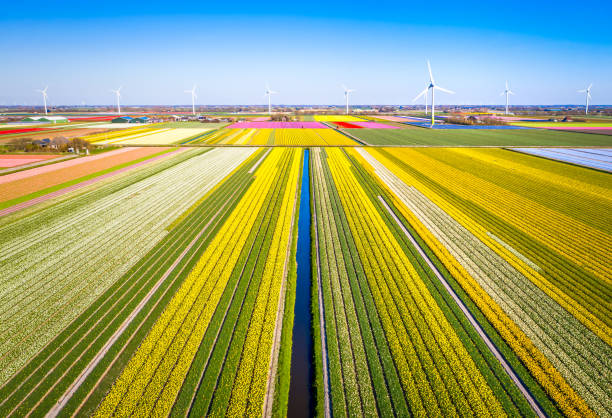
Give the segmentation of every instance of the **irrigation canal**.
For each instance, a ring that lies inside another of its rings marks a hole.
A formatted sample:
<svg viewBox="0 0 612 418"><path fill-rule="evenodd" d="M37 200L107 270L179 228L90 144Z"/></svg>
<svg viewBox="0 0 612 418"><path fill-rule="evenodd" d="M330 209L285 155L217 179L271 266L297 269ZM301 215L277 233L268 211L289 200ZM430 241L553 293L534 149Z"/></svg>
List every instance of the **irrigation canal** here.
<svg viewBox="0 0 612 418"><path fill-rule="evenodd" d="M310 302L311 282L311 220L309 162L309 150L305 150L304 156L298 225L297 262L296 298L294 312L294 319L292 344L291 374L288 407L288 417L311 417L312 405L312 396L311 392L312 382L312 339Z"/></svg>

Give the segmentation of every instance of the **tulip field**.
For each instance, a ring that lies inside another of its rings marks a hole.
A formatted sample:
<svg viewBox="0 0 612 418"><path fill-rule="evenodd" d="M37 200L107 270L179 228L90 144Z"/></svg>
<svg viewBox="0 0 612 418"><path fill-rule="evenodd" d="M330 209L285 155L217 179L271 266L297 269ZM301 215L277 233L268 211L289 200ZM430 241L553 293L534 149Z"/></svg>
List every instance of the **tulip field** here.
<svg viewBox="0 0 612 418"><path fill-rule="evenodd" d="M0 416L94 416L291 416L296 397L308 396L310 409L303 414L320 417L352 416L612 416L612 182L610 178L610 148L594 148L605 136L532 129L502 132L443 132L403 125L404 118L339 115L307 115L294 122L276 122L264 117L237 123L157 123L90 134L89 142L113 146L93 155L0 155L9 171L0 173ZM571 142L583 134L591 143L555 149L554 135ZM293 357L295 344L308 345L310 354L302 361ZM295 393L291 382L306 378L310 393ZM477 147L491 141L516 143L522 148ZM306 322L307 340L298 343L301 330L296 324ZM307 319L296 309L298 301L311 311ZM548 148L532 148L528 141L540 141Z"/></svg>

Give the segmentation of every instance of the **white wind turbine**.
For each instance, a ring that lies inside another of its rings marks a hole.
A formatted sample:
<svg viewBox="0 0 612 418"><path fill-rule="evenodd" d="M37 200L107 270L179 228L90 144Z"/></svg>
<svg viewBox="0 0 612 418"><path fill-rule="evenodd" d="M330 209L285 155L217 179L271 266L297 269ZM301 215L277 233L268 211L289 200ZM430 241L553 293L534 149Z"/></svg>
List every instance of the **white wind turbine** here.
<svg viewBox="0 0 612 418"><path fill-rule="evenodd" d="M121 113L120 102L120 95L121 97L120 91L122 88L122 86L121 86L116 90L112 90L110 91L116 95L117 105L117 113L119 114Z"/></svg>
<svg viewBox="0 0 612 418"><path fill-rule="evenodd" d="M426 87L418 96L413 99L413 103L420 98L420 97L424 95L425 99L425 113L427 116L428 110L428 91L430 87L431 81L430 79L430 81Z"/></svg>
<svg viewBox="0 0 612 418"><path fill-rule="evenodd" d="M346 104L346 113L348 116L349 112L349 97L350 93L355 92L355 91L356 90L347 88L345 85L342 85L344 92Z"/></svg>
<svg viewBox="0 0 612 418"><path fill-rule="evenodd" d="M506 102L505 103L505 115L508 115L509 113L509 94L514 95L514 94L510 89L508 85L508 81L506 81L504 93L503 91L500 95L503 96L505 95Z"/></svg>
<svg viewBox="0 0 612 418"><path fill-rule="evenodd" d="M271 90L268 84L266 86L266 91L264 95L264 97L267 96L268 100L268 114L271 114L271 95L276 94L278 94L278 92L274 91Z"/></svg>
<svg viewBox="0 0 612 418"><path fill-rule="evenodd" d="M192 101L192 114L195 115L195 100L197 97L196 93L195 92L197 87L195 84L192 89L193 90L187 90L183 92L188 93L192 94L191 95Z"/></svg>
<svg viewBox="0 0 612 418"><path fill-rule="evenodd" d="M578 90L579 93L586 93L586 99L585 114L588 114L589 100L590 102L591 96L590 92L592 87L592 82L587 89Z"/></svg>
<svg viewBox="0 0 612 418"><path fill-rule="evenodd" d="M433 126L435 123L435 91L438 90L450 94L454 94L454 92L441 87L435 84L434 78L432 73L430 63L428 59L427 63L429 74L430 80L429 84L426 89L421 92L413 101L415 101L419 98L424 94L426 95L429 89L431 92L431 125Z"/></svg>
<svg viewBox="0 0 612 418"><path fill-rule="evenodd" d="M36 90L41 93L42 93L44 105L44 110L46 116L47 113L47 97L48 99L47 92L48 86L45 87L45 88L41 90Z"/></svg>

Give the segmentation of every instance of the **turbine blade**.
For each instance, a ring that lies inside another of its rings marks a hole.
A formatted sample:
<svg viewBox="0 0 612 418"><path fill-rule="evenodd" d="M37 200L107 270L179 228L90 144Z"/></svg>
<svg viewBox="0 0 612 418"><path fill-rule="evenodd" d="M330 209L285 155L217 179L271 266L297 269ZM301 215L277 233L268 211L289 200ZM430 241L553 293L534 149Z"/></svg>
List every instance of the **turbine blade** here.
<svg viewBox="0 0 612 418"><path fill-rule="evenodd" d="M428 72L429 72L430 80L433 84L434 82L434 80L430 64L430 62L431 61L427 60Z"/></svg>
<svg viewBox="0 0 612 418"><path fill-rule="evenodd" d="M506 93L506 91L505 91L501 93L500 96L504 96Z"/></svg>
<svg viewBox="0 0 612 418"><path fill-rule="evenodd" d="M427 87L412 100L414 102L416 101L421 97L427 93L429 88Z"/></svg>
<svg viewBox="0 0 612 418"><path fill-rule="evenodd" d="M515 95L515 93L509 90L508 89L508 93L511 95Z"/></svg>
<svg viewBox="0 0 612 418"><path fill-rule="evenodd" d="M589 91L592 87L593 83L591 83L588 88Z"/></svg>
<svg viewBox="0 0 612 418"><path fill-rule="evenodd" d="M454 94L456 93L452 91L441 87L436 85L435 87L434 85L434 89L439 90L446 93L450 94Z"/></svg>
<svg viewBox="0 0 612 418"><path fill-rule="evenodd" d="M581 90L576 91L579 93L586 93L586 89L583 89Z"/></svg>

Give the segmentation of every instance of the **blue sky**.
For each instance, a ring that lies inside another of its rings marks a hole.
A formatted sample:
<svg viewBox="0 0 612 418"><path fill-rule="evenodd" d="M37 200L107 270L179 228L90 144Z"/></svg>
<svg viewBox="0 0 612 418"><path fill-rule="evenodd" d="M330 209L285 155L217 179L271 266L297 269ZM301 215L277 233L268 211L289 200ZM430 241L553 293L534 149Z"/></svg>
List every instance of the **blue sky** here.
<svg viewBox="0 0 612 418"><path fill-rule="evenodd" d="M341 83L357 90L351 100L357 104L409 104L427 82L426 60L430 58L437 83L457 93L436 95L438 103L477 104L503 103L500 94L507 78L516 95L510 100L518 104L544 104L583 103L583 97L575 91L593 82L593 104L612 104L612 34L609 21L612 11L611 2L595 1L579 4L562 1L512 2L436 2L433 6L426 2L394 4L367 2L214 2L121 2L111 1L92 2L60 1L4 4L0 18L0 104L37 104L42 100L34 90L48 85L51 104L106 104L114 100L109 90L123 85L123 104L187 104L190 96L182 92L198 84L198 104L264 104L263 90L267 81L279 93L273 101L288 104L335 104L343 102Z"/></svg>

